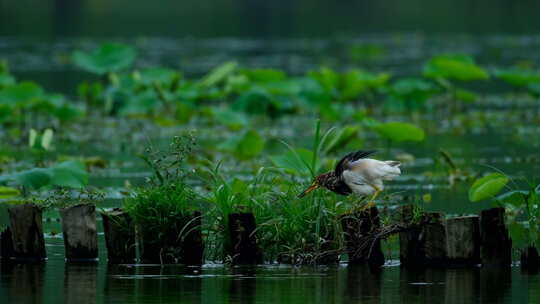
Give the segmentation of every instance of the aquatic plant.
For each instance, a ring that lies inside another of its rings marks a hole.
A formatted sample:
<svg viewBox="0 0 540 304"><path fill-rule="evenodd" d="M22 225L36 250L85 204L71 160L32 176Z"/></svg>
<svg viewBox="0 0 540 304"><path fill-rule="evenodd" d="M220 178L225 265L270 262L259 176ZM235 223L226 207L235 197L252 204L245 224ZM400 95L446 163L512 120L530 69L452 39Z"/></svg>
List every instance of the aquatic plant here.
<svg viewBox="0 0 540 304"><path fill-rule="evenodd" d="M265 140L254 130L248 130L242 134L230 136L228 140L219 145L219 148L232 153L236 157L241 160L250 159L255 157L260 154L263 150L265 145Z"/></svg>
<svg viewBox="0 0 540 304"><path fill-rule="evenodd" d="M391 109L403 111L426 110L426 101L440 91L440 90L435 84L428 80L420 78L402 78L391 84L388 89L388 96L385 102L385 106Z"/></svg>
<svg viewBox="0 0 540 304"><path fill-rule="evenodd" d="M161 151L148 146L145 154L141 156L153 172L146 185L135 189L134 194L123 201L123 207L137 225L140 241L145 249L144 258L159 258L160 262L169 261L177 261L188 254L182 244L185 238L196 229L201 228L193 224L199 221L201 215L196 213L199 209L199 197L186 182L187 175L185 162L186 158L192 151L195 144L194 137L190 134L188 135L174 137L168 151Z"/></svg>
<svg viewBox="0 0 540 304"><path fill-rule="evenodd" d="M35 83L27 81L18 82L9 73L5 64L4 72L0 72L0 78L4 78L4 82L0 84L0 124L9 125L19 125L19 127L25 127L27 123L31 126L39 125L46 122L49 126L57 121L61 123L72 121L84 115L84 109L68 101L63 95L46 92L42 87Z"/></svg>
<svg viewBox="0 0 540 304"><path fill-rule="evenodd" d="M509 181L508 176L498 172L494 172L496 173L491 173L474 181L472 185L469 190L469 199L471 202L475 202L495 197L506 185Z"/></svg>
<svg viewBox="0 0 540 304"><path fill-rule="evenodd" d="M478 98L475 92L458 87L455 82L462 82L460 83L482 80L488 80L490 76L486 70L476 64L473 58L469 56L460 54L446 54L433 57L424 64L423 75L434 80L443 89L448 92L453 103L454 110L461 108L460 104L456 103L459 101L466 102L473 102Z"/></svg>
<svg viewBox="0 0 540 304"><path fill-rule="evenodd" d="M5 175L0 176L0 184L10 183L21 186L25 192L31 189L39 189L45 187L58 187L81 188L85 187L88 183L88 174L84 165L84 164L78 161L66 161L47 168L35 168Z"/></svg>
<svg viewBox="0 0 540 304"><path fill-rule="evenodd" d="M425 136L424 130L412 124L408 123L398 122L394 122L380 123L372 119L369 125L370 127L381 136L387 140L387 152L388 152L392 143L403 142L409 141L416 142L423 141Z"/></svg>
<svg viewBox="0 0 540 304"><path fill-rule="evenodd" d="M528 246L538 247L540 244L540 184L536 184L526 180L528 190L512 189L498 196L494 199L494 203L505 207L508 211L508 219L510 232L515 243L520 247L524 248Z"/></svg>
<svg viewBox="0 0 540 304"><path fill-rule="evenodd" d="M72 54L72 60L78 67L88 72L95 73L101 75L113 72L117 72L130 66L136 58L136 51L131 47L126 45L115 43L105 43L90 52L76 51Z"/></svg>

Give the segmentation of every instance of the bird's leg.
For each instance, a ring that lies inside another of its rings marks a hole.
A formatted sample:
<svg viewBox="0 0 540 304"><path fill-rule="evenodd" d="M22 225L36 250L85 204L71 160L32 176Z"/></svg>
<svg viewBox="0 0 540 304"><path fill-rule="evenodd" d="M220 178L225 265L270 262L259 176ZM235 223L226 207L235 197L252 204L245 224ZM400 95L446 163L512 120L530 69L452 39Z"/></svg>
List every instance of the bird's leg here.
<svg viewBox="0 0 540 304"><path fill-rule="evenodd" d="M375 190L375 191L369 202L367 204L365 208L368 209L375 206L375 199L377 198L381 191L376 185L371 185Z"/></svg>

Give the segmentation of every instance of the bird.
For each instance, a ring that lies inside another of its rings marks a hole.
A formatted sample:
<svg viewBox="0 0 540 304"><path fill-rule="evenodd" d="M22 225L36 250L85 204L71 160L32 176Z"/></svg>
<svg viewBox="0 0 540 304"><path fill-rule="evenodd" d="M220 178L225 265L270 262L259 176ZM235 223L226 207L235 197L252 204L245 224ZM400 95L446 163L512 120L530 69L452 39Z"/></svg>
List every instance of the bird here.
<svg viewBox="0 0 540 304"><path fill-rule="evenodd" d="M347 154L337 163L334 170L315 177L313 183L305 190L298 195L300 199L319 187L323 187L338 194L347 196L353 194L362 197L372 195L369 203L373 203L376 198L384 189L383 181L387 180L391 180L401 174L400 166L401 162L392 160L384 161L368 158L377 152L376 150L363 151L359 150Z"/></svg>

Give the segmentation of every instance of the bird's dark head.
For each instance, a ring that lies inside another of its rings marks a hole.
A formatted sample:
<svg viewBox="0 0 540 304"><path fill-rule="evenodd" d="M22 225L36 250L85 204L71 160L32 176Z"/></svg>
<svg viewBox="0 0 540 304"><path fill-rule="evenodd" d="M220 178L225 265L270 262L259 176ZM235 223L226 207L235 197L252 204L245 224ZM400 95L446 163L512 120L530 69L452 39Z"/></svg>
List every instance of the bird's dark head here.
<svg viewBox="0 0 540 304"><path fill-rule="evenodd" d="M298 195L299 199L305 196L314 190L320 187L325 187L330 177L333 172L330 172L316 176L313 182L308 188Z"/></svg>

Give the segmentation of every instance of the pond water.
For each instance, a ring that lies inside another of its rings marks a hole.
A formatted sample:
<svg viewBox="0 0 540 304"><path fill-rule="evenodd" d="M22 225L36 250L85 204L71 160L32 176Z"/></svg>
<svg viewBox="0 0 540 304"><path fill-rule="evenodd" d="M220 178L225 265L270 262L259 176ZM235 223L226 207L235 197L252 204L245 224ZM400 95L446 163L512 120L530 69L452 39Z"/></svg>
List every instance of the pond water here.
<svg viewBox="0 0 540 304"><path fill-rule="evenodd" d="M300 267L269 265L253 267L233 267L211 264L195 267L147 265L108 265L104 262L92 264L64 263L61 238L47 238L48 259L47 263L14 265L4 263L0 264L0 300L4 303L206 303L427 303L537 303L540 299L540 276L522 273L518 267L503 269L432 269L412 271L399 268L394 260L375 273L364 266L308 266ZM102 262L105 257L102 249L100 256ZM100 234L100 246L105 244Z"/></svg>
<svg viewBox="0 0 540 304"><path fill-rule="evenodd" d="M421 74L422 64L433 55L443 53L465 53L474 56L477 62L490 69L520 63L538 66L540 62L540 22L538 1L454 1L442 5L441 1L331 1L214 1L210 4L199 1L164 1L159 5L146 1L50 1L0 0L0 59L6 59L17 79L36 81L50 91L57 91L75 98L77 83L97 77L79 71L69 61L69 55L76 49L90 50L102 42L112 40L135 46L139 52L136 67L163 66L177 68L189 76L198 76L227 60L236 60L244 67L282 68L292 75L300 75L323 64L342 70L360 66L373 71L389 71L396 76ZM177 266L137 265L107 266L103 236L99 234L100 262L95 264L65 264L57 212L51 211L44 214L48 262L37 265L0 264L0 303L170 303L331 303L350 302L373 303L540 303L540 276L522 273L517 266L507 269L463 269L410 271L399 268L395 249L391 250L388 264L378 273L359 266L298 267L270 265L247 268L238 268L209 264L196 268ZM372 134L363 135L364 147L381 149L380 157L410 154L414 159L404 164L402 177L390 184L387 191L398 195L389 206L408 201L413 195L430 193L433 201L425 208L454 215L476 213L489 206L490 202L470 203L467 198L469 183L459 182L451 186L438 156L440 148L450 152L461 171L474 176L495 167L515 178L522 177L538 182L540 169L540 107L537 99L517 93L507 86L494 82L472 88L481 94L479 102L467 106L467 111L451 117L442 111L408 117L379 112L371 113L375 119L413 121L426 129L427 141L390 146ZM90 184L107 190L108 200L102 207L119 206L126 181L133 185L141 184L150 173L137 156L149 140L165 146L173 135L187 129L196 129L205 146L216 145L234 134L221 126L197 120L181 126L161 127L143 120L118 120L97 117L93 125L75 124L68 134L58 134L53 156L98 156L108 161L108 168L92 170ZM269 141L265 152L277 154L280 139L305 147L310 145L315 116L304 115L273 120L256 120L257 130ZM211 150L216 160L222 160L227 174L249 179L254 171L221 152ZM23 143L4 152L24 167L25 157L34 158ZM0 225L6 223L6 209L0 205ZM325 122L322 128L329 129L334 124Z"/></svg>

